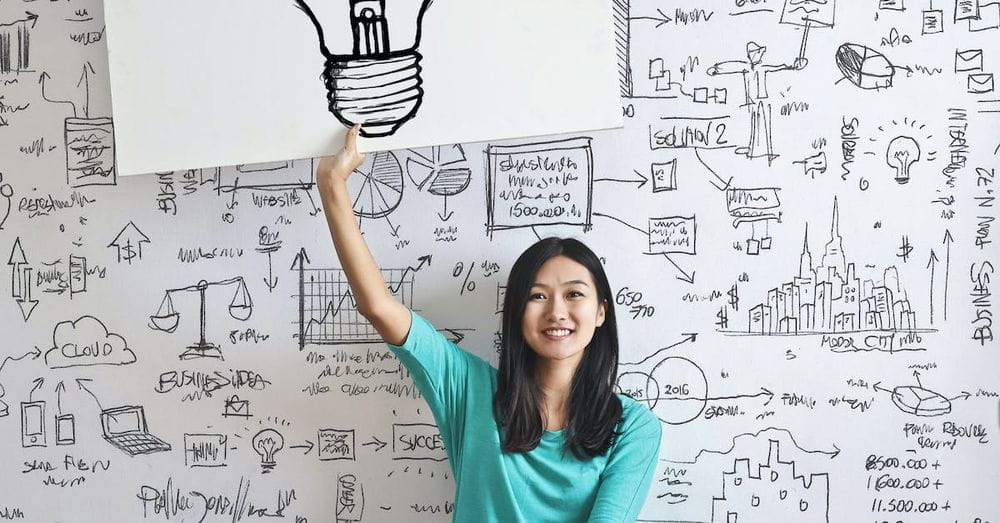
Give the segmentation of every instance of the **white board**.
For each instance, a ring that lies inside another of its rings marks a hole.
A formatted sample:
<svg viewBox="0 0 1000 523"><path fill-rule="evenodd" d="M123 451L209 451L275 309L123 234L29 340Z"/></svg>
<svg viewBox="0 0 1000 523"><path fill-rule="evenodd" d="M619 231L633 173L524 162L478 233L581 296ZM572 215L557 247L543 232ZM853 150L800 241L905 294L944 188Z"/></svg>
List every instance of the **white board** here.
<svg viewBox="0 0 1000 523"><path fill-rule="evenodd" d="M117 158L122 174L315 157L333 153L349 123L365 122L362 150L382 150L606 128L620 126L610 6L604 1L494 2L480 0L459 2L389 1L384 9L386 45L364 47L355 55L349 0L300 2L263 0L241 1L165 1L128 0L105 3L112 89L117 126ZM326 51L336 57L331 90L321 77L328 71L320 45L320 29ZM338 100L334 111L328 95ZM360 6L380 5L374 0ZM384 59L377 52L393 54Z"/></svg>
<svg viewBox="0 0 1000 523"><path fill-rule="evenodd" d="M1000 480L1000 343L996 340L997 170L1000 165L1000 97L988 78L1000 72L998 4L831 1L811 19L809 33L782 1L751 2L614 2L613 21L624 62L612 75L621 98L624 129L373 153L350 183L360 227L398 297L469 351L495 364L500 296L514 258L541 235L575 235L605 259L621 341L618 389L644 402L663 423L662 451L640 520L660 522L998 522ZM119 119L112 111L104 24L99 1L0 3L0 457L0 520L40 522L258 522L284 523L450 521L455 484L431 414L406 373L351 306L318 200L311 159L168 171L148 176L117 177ZM137 419L140 406L149 432L171 447L128 453L104 438L105 431ZM731 72L748 54L762 46L768 97L747 105L744 76ZM285 442L268 460L267 443Z"/></svg>

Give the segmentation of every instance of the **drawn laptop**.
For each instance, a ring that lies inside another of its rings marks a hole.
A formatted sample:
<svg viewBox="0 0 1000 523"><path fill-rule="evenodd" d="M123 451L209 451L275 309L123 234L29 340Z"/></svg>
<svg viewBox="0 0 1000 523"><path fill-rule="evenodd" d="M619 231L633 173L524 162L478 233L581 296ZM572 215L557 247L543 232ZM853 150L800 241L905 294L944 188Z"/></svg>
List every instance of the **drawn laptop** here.
<svg viewBox="0 0 1000 523"><path fill-rule="evenodd" d="M146 420L142 406L122 406L103 410L101 414L101 419L104 438L116 447L130 455L145 454L162 451L171 450L170 445L148 432Z"/></svg>

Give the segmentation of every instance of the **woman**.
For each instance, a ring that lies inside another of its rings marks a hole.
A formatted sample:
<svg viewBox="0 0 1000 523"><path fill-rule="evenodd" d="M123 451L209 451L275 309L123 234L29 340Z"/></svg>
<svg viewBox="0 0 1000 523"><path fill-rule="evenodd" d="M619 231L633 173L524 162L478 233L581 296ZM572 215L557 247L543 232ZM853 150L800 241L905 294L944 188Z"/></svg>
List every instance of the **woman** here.
<svg viewBox="0 0 1000 523"><path fill-rule="evenodd" d="M539 241L522 254L511 269L505 298L499 370L447 340L426 321L392 296L357 227L345 181L364 158L355 148L359 125L348 132L345 147L337 155L320 160L316 177L333 241L360 311L373 325L407 369L433 412L457 482L454 521L634 521L642 507L655 470L661 435L660 421L643 405L614 391L618 359L617 331L610 287L600 262L593 252L576 240L551 238Z"/></svg>

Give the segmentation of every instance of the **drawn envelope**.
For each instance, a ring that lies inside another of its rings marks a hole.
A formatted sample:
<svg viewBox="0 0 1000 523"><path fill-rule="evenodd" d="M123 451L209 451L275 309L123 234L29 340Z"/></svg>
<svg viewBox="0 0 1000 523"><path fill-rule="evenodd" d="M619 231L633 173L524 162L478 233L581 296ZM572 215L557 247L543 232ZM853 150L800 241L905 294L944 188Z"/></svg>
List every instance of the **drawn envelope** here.
<svg viewBox="0 0 1000 523"><path fill-rule="evenodd" d="M979 16L974 18L969 19L969 32L977 32L996 29L1000 28L1000 2L992 2L990 3L981 3L979 6Z"/></svg>
<svg viewBox="0 0 1000 523"><path fill-rule="evenodd" d="M956 50L955 55L955 72L974 72L983 70L983 53L981 49L971 49L967 50Z"/></svg>
<svg viewBox="0 0 1000 523"><path fill-rule="evenodd" d="M972 94L983 94L992 93L994 90L994 77L993 73L984 73L980 74L972 74L968 75L968 92Z"/></svg>
<svg viewBox="0 0 1000 523"><path fill-rule="evenodd" d="M249 404L249 400L241 400L236 394L225 400L223 416L228 417L250 417Z"/></svg>

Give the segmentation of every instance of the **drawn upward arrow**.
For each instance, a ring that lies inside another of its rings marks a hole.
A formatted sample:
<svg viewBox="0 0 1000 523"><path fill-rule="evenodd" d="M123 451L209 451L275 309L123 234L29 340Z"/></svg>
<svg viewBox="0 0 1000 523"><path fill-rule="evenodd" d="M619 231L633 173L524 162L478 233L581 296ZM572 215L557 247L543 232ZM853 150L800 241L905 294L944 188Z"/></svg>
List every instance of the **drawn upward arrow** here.
<svg viewBox="0 0 1000 523"><path fill-rule="evenodd" d="M31 271L20 243L20 237L16 239L7 263L12 267L12 295L21 310L24 321L26 322L39 301L31 299Z"/></svg>
<svg viewBox="0 0 1000 523"><path fill-rule="evenodd" d="M46 96L45 91L45 80L52 77L46 72L42 72L40 76L39 82L41 85L41 90L43 99L49 102L56 103L62 103L72 105L74 117L78 116L76 105L72 101L64 100L55 100L50 98Z"/></svg>
<svg viewBox="0 0 1000 523"><path fill-rule="evenodd" d="M57 385L55 390L57 395L57 406L58 414L60 415L62 414L61 405L61 394L66 390L64 382L60 381Z"/></svg>
<svg viewBox="0 0 1000 523"><path fill-rule="evenodd" d="M84 390L92 396L97 404L100 410L104 410L99 400L95 394L88 388L83 383L93 381L89 379L78 378L75 380L80 390Z"/></svg>
<svg viewBox="0 0 1000 523"><path fill-rule="evenodd" d="M89 118L89 73L96 73L88 60L83 66L83 71L77 85L78 88L82 84L84 85L85 95L85 102L83 108L85 118Z"/></svg>
<svg viewBox="0 0 1000 523"><path fill-rule="evenodd" d="M419 263L416 267L410 266L403 270L396 288L389 285L389 289L392 294L396 294L400 289L404 283L406 277L409 272L418 272L425 264L429 265L432 257L430 254L418 257Z"/></svg>
<svg viewBox="0 0 1000 523"><path fill-rule="evenodd" d="M650 360L658 357L661 353L688 342L695 342L696 340L697 333L683 333L684 338L668 346L661 348L652 354L639 361L630 363L622 363L622 365L640 365Z"/></svg>
<svg viewBox="0 0 1000 523"><path fill-rule="evenodd" d="M132 259L137 256L141 259L141 248L142 243L150 243L149 238L141 231L137 227L131 220L118 234L108 246L117 248L118 252L118 262L122 261L122 250L126 253L125 260L131 265Z"/></svg>
<svg viewBox="0 0 1000 523"><path fill-rule="evenodd" d="M300 248L299 252L295 257L291 269L298 270L299 276L299 291L298 295L299 299L299 351L303 350L305 343L304 335L305 327L305 321L304 308L305 304L304 273L304 265L310 262L308 257L304 248Z"/></svg>
<svg viewBox="0 0 1000 523"><path fill-rule="evenodd" d="M632 170L640 179L627 179L605 178L596 178L592 181L604 181L626 183L638 183L637 188L642 188L649 180L642 174L637 170Z"/></svg>
<svg viewBox="0 0 1000 523"><path fill-rule="evenodd" d="M948 289L950 269L950 248L954 240L950 232L950 230L946 229L943 242L946 247L945 275L944 288L943 311L944 320L947 320L948 302Z"/></svg>
<svg viewBox="0 0 1000 523"><path fill-rule="evenodd" d="M40 388L44 383L44 378L40 377L33 380L34 385L32 389L30 390L29 395L29 402L33 401L32 398L33 393Z"/></svg>
<svg viewBox="0 0 1000 523"><path fill-rule="evenodd" d="M935 267L938 260L932 248L930 251L930 255L927 266L930 270L930 322L932 326L934 323L934 301L933 297L934 293L934 283Z"/></svg>

